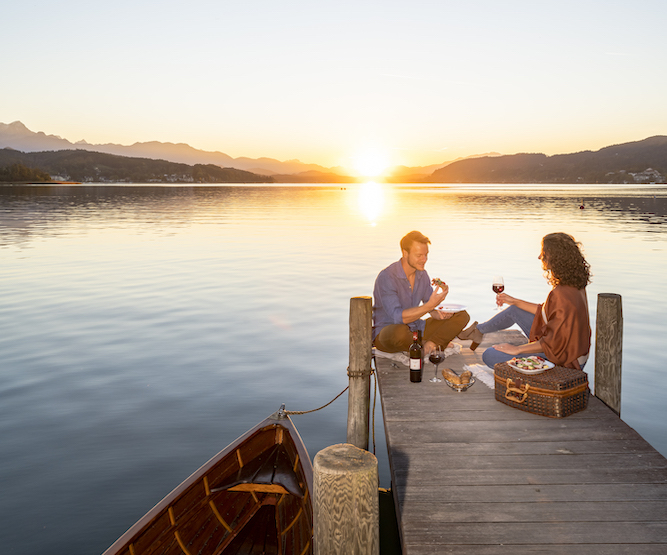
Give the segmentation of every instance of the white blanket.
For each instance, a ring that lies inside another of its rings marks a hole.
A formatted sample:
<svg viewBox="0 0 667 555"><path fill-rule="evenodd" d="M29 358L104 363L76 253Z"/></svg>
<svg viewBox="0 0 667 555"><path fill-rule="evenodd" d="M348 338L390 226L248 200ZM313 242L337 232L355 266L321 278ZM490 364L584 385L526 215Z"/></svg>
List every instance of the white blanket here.
<svg viewBox="0 0 667 555"><path fill-rule="evenodd" d="M398 362L406 366L409 366L409 358L408 353L404 352L394 353L389 353L381 351L373 347L373 354L378 357L385 358ZM444 351L445 357L451 356L460 353L461 349L461 344L451 342Z"/></svg>
<svg viewBox="0 0 667 555"><path fill-rule="evenodd" d="M483 364L475 364L473 365L464 365L464 370L468 370L472 373L474 377L483 383L490 388L494 389L495 382L494 377L494 370Z"/></svg>

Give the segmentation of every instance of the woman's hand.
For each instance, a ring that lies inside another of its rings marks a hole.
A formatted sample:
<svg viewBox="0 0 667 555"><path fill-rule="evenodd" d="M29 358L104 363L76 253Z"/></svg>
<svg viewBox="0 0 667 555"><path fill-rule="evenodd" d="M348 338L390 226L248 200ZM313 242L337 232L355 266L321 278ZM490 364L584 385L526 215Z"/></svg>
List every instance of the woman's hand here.
<svg viewBox="0 0 667 555"><path fill-rule="evenodd" d="M505 293L501 293L496 296L496 302L499 307L505 304L512 305L516 305L520 309L524 310L535 315L540 305L519 299L511 296Z"/></svg>
<svg viewBox="0 0 667 555"><path fill-rule="evenodd" d="M506 343L501 343L503 344L498 344L493 346L496 350L507 354L514 355L522 354L521 353L519 346L514 345Z"/></svg>
<svg viewBox="0 0 667 555"><path fill-rule="evenodd" d="M514 345L507 343L503 343L492 346L498 351L515 356L523 354L531 354L543 352L543 348L539 339L538 340L521 345Z"/></svg>
<svg viewBox="0 0 667 555"><path fill-rule="evenodd" d="M496 302L499 307L503 305L504 304L512 305L517 303L518 299L515 298L505 293L501 293L496 295Z"/></svg>

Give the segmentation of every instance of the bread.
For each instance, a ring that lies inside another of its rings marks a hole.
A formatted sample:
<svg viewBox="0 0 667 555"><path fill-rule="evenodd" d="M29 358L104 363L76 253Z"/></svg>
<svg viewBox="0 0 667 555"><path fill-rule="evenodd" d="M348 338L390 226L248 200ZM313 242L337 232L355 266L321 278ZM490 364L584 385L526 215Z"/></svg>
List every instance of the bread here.
<svg viewBox="0 0 667 555"><path fill-rule="evenodd" d="M443 378L453 384L458 385L466 385L470 383L472 377L472 373L468 370L464 371L459 375L454 372L448 368L444 368L442 371Z"/></svg>
<svg viewBox="0 0 667 555"><path fill-rule="evenodd" d="M462 381L462 377L456 374L449 368L444 368L442 371L443 378L451 383L459 385L463 383ZM469 383L469 378L468 381Z"/></svg>

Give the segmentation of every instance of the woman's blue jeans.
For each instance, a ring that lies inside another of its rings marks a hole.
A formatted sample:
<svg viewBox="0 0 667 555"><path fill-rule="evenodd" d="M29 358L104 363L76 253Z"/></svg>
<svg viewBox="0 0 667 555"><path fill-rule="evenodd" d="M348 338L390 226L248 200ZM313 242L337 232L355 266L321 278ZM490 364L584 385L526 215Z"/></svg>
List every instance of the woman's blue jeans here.
<svg viewBox="0 0 667 555"><path fill-rule="evenodd" d="M511 305L504 310L499 312L488 321L478 325L477 329L483 334L494 332L506 329L517 324L528 338L534 318L533 314L519 308L514 305ZM507 354L490 347L485 350L482 356L484 363L489 367L493 369L495 364L501 362L505 362L513 358L514 355ZM544 353L534 353L540 356L545 357Z"/></svg>

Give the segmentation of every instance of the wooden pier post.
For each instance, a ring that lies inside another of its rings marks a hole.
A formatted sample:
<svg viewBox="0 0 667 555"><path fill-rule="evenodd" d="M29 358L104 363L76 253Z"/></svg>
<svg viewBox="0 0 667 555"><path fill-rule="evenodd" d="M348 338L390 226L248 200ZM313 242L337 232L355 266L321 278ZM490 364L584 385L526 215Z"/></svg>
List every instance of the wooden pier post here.
<svg viewBox="0 0 667 555"><path fill-rule="evenodd" d="M349 381L348 402L347 443L362 449L368 449L369 441L370 377L371 373L372 329L372 298L367 296L351 298L350 305L349 328L349 364L348 371Z"/></svg>
<svg viewBox="0 0 667 555"><path fill-rule="evenodd" d="M314 555L379 555L379 513L378 470L377 459L372 453L349 444L338 444L327 447L316 454L313 465L313 516L314 530L313 537Z"/></svg>
<svg viewBox="0 0 667 555"><path fill-rule="evenodd" d="M621 296L617 294L607 293L598 294L596 334L595 359L595 395L620 416L621 404L621 377L622 355L623 322Z"/></svg>

